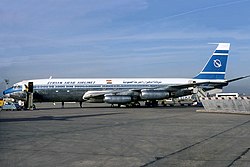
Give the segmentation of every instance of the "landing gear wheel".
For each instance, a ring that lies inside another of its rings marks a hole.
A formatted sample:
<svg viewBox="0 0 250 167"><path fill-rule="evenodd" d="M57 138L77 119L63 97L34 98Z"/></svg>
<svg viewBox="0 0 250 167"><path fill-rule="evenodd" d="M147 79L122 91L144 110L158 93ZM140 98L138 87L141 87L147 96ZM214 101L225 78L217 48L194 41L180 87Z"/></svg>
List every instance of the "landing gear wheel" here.
<svg viewBox="0 0 250 167"><path fill-rule="evenodd" d="M135 104L136 107L140 107L140 103L138 102L136 103Z"/></svg>
<svg viewBox="0 0 250 167"><path fill-rule="evenodd" d="M154 100L153 101L149 101L145 102L145 106L148 107L157 107L158 105L158 101Z"/></svg>
<svg viewBox="0 0 250 167"><path fill-rule="evenodd" d="M150 103L152 103L152 107L157 107L158 105L158 101L155 100Z"/></svg>
<svg viewBox="0 0 250 167"><path fill-rule="evenodd" d="M146 107L150 107L151 105L149 104L151 103L146 101L145 104Z"/></svg>

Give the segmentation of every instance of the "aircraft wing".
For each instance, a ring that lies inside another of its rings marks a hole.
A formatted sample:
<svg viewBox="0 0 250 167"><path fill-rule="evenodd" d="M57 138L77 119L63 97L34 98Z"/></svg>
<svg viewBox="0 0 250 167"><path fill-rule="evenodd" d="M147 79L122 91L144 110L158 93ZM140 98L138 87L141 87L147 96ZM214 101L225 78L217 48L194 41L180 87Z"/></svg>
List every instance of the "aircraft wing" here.
<svg viewBox="0 0 250 167"><path fill-rule="evenodd" d="M221 87L226 86L231 82L232 82L249 77L250 77L250 75L246 76L244 76L228 80L222 81L224 82L212 81L210 79L210 81L194 83L183 84L177 85L170 85L166 87L161 87L149 88L148 90L156 91L156 93L160 91L165 92L178 92L184 89L186 89L190 87L199 87L203 88L207 90L211 90L217 88L223 88ZM139 97L140 95L144 90L145 89L131 89L127 90L110 90L92 91L88 91L84 94L83 98L84 100L95 99L102 99L107 95L127 96L135 97Z"/></svg>
<svg viewBox="0 0 250 167"><path fill-rule="evenodd" d="M92 98L93 99L104 98L105 95L128 95L133 96L138 94L141 90L139 89L133 89L129 90L111 90L95 91L88 91L84 94L83 99L87 100Z"/></svg>
<svg viewBox="0 0 250 167"><path fill-rule="evenodd" d="M113 93L115 91L109 91L103 90L105 91L88 91L83 95L83 99L87 100L93 98L100 98L104 97L105 94Z"/></svg>
<svg viewBox="0 0 250 167"><path fill-rule="evenodd" d="M214 87L223 86L227 85L229 83L225 82L213 82L209 81L211 82L207 82L193 83L186 84L174 85L169 85L168 87L164 88L166 91L171 91L169 92L176 91L182 89L188 88L190 87L203 86L207 86L209 85Z"/></svg>

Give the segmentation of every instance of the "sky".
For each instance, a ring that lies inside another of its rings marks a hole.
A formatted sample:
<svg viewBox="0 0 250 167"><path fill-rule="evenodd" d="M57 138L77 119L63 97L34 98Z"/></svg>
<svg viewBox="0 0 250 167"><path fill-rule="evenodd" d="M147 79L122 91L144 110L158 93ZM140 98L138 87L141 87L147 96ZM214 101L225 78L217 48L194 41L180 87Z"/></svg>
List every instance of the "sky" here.
<svg viewBox="0 0 250 167"><path fill-rule="evenodd" d="M177 0L173 1L167 0L44 0L0 0L0 93L6 87L4 79L9 79L10 85L26 79L54 78L85 78L132 77L179 77L192 78L200 71L216 47L207 43L230 42L231 48L228 63L226 78L229 79L250 74L250 0ZM250 78L230 84L224 91L236 91L243 93L250 94Z"/></svg>

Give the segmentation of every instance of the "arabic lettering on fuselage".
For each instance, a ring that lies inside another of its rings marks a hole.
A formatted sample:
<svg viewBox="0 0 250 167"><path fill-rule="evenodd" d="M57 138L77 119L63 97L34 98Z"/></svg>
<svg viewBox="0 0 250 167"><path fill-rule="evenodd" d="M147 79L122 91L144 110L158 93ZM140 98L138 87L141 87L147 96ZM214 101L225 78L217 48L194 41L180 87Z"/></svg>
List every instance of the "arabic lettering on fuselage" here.
<svg viewBox="0 0 250 167"><path fill-rule="evenodd" d="M71 81L64 81L66 82L58 81L52 81L54 82L51 81L46 84L51 85L69 85L84 84L93 84L96 82L94 81L77 81L79 82Z"/></svg>
<svg viewBox="0 0 250 167"><path fill-rule="evenodd" d="M160 84L163 82L161 81L123 81L123 84Z"/></svg>

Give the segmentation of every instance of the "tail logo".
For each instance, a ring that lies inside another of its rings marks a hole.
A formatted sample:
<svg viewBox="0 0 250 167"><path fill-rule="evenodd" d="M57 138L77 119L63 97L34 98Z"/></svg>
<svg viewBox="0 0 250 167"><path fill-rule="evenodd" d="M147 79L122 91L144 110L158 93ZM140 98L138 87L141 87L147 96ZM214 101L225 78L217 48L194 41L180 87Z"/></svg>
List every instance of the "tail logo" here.
<svg viewBox="0 0 250 167"><path fill-rule="evenodd" d="M218 59L214 60L214 63L213 63L216 68L220 68L222 65L220 60Z"/></svg>

